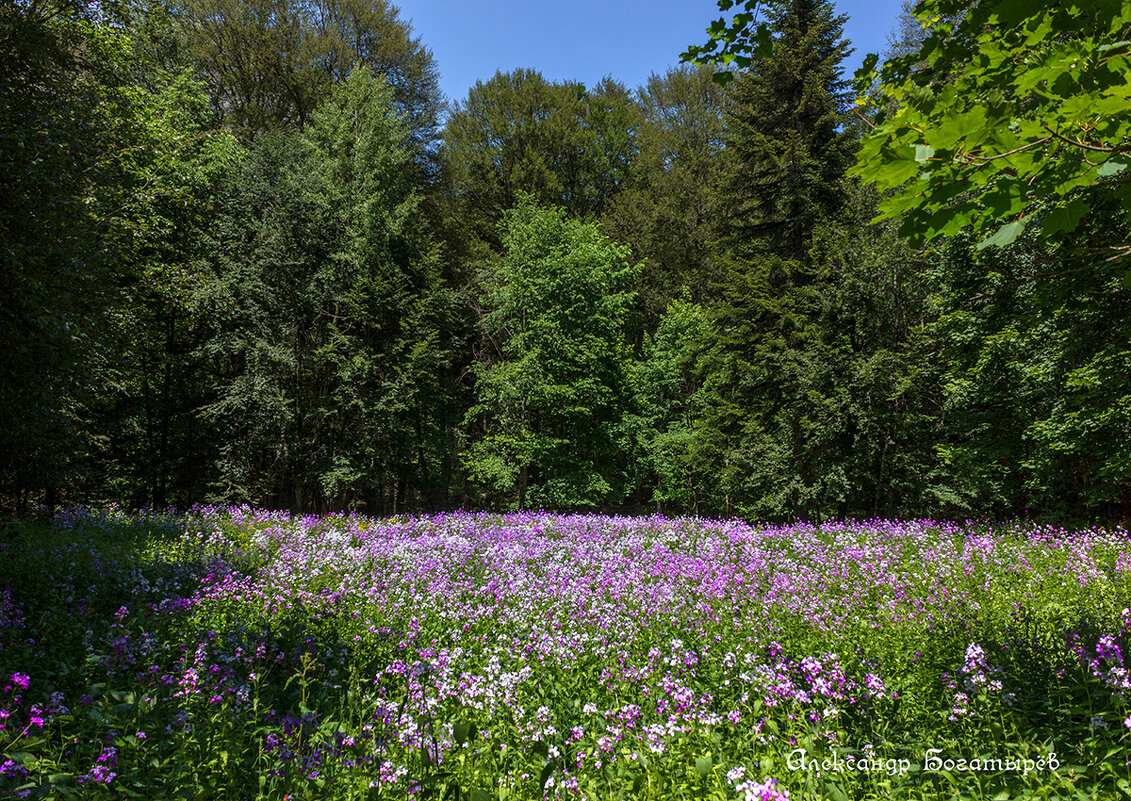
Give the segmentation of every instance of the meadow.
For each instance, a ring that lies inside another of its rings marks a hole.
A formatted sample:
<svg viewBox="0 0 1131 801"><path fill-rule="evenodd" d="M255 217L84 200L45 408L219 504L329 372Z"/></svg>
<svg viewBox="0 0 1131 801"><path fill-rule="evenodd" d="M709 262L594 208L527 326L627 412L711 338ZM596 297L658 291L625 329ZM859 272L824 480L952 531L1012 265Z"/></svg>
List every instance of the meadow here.
<svg viewBox="0 0 1131 801"><path fill-rule="evenodd" d="M1131 641L1131 544L1123 529L1071 531L1031 524L877 521L775 526L683 518L454 513L378 520L355 515L296 517L253 509L211 507L178 514L69 509L47 524L20 524L0 534L0 798L375 799L908 799L1131 798L1131 681L1122 655Z"/></svg>

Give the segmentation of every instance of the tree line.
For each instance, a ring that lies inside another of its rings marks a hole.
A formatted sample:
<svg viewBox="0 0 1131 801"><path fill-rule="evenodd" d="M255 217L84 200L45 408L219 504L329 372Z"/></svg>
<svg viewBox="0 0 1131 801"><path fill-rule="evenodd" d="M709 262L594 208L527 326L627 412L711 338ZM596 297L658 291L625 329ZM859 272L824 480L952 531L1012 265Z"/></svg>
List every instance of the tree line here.
<svg viewBox="0 0 1131 801"><path fill-rule="evenodd" d="M0 6L0 502L7 515L67 502L183 507L202 502L246 503L301 512L356 509L376 514L461 507L638 510L775 519L925 515L1124 519L1131 507L1131 290L1110 254L1126 248L1126 214L1109 195L1027 198L1023 213L1052 223L1018 227L991 249L968 227L908 238L909 227L984 217L1006 201L973 185L937 188L914 206L915 171L867 174L877 131L923 106L872 90L872 103L857 107L841 69L850 47L830 0L779 0L766 9L767 45L716 81L709 66L680 65L632 90L610 77L595 86L548 81L534 69L497 74L448 107L438 88L436 60L394 8L381 0L106 0L20 0ZM958 7L932 30L906 10L890 51L893 64L942 41ZM963 65L937 60L936 88ZM1120 179L1112 168L1092 181L1101 188Z"/></svg>

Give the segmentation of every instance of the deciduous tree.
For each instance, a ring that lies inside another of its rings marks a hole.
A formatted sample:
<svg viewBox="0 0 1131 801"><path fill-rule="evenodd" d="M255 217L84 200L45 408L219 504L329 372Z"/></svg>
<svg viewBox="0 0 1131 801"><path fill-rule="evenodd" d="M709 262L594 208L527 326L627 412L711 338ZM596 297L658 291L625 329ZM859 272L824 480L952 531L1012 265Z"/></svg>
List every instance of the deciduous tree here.
<svg viewBox="0 0 1131 801"><path fill-rule="evenodd" d="M628 354L623 327L631 306L635 271L628 263L628 250L601 236L595 225L569 219L561 208L541 208L527 197L505 215L502 234L504 252L484 276L483 348L475 366L475 403L466 416L471 442L464 460L472 480L482 486L496 502L512 506L566 509L590 507L623 499L625 484L620 422L630 398L626 383Z"/></svg>
<svg viewBox="0 0 1131 801"><path fill-rule="evenodd" d="M451 187L461 217L475 235L496 244L497 225L504 211L515 206L521 194L531 194L540 204L560 206L576 217L597 216L629 178L636 155L636 108L630 95L617 83L608 79L589 91L579 82L551 83L533 70L519 70L509 73L497 73L489 82L477 82L466 99L450 114L444 135L444 154L451 173Z"/></svg>

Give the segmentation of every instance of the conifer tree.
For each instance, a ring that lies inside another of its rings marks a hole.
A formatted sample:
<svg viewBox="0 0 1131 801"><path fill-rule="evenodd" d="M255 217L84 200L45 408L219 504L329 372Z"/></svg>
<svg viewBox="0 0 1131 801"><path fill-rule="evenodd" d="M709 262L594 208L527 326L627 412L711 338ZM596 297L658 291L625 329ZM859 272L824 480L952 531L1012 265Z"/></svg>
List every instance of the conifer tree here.
<svg viewBox="0 0 1131 801"><path fill-rule="evenodd" d="M842 36L845 17L835 15L831 0L797 0L771 8L771 22L776 34L771 54L754 62L735 82L728 124L729 175L724 190L732 249L741 257L764 252L788 258L804 258L815 224L836 214L845 200L842 180L855 148L851 131L845 128L842 110L848 101L846 81L841 78L841 63L852 50Z"/></svg>
<svg viewBox="0 0 1131 801"><path fill-rule="evenodd" d="M846 86L839 69L850 48L842 38L843 17L835 16L831 0L794 0L774 7L772 15L773 48L733 82L727 136L728 173L722 189L727 255L719 301L714 308L715 346L703 364L704 417L697 426L693 471L713 476L721 511L773 517L817 517L843 511L843 502L853 494L851 457L854 423L846 397L851 348L839 331L837 283L818 239L840 215L847 197L844 174L851 161L853 141L841 118Z"/></svg>

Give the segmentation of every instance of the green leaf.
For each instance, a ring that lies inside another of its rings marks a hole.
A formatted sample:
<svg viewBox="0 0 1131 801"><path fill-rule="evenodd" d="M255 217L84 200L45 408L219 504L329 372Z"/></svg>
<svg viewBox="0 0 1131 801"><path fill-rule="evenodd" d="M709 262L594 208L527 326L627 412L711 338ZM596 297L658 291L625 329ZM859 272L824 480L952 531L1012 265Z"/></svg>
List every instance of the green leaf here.
<svg viewBox="0 0 1131 801"><path fill-rule="evenodd" d="M1097 172L1098 177L1105 177L1120 173L1126 169L1128 165L1128 161L1120 161L1116 159L1110 159L1101 166Z"/></svg>
<svg viewBox="0 0 1131 801"><path fill-rule="evenodd" d="M879 58L877 54L869 53L865 58L860 68L855 71L853 81L853 87L858 95L864 95L875 80L875 68Z"/></svg>
<svg viewBox="0 0 1131 801"><path fill-rule="evenodd" d="M973 138L987 130L987 117L986 108L982 106L977 106L967 112L950 116L934 129L927 131L926 136L928 144L938 149L946 149L952 147L960 140Z"/></svg>
<svg viewBox="0 0 1131 801"><path fill-rule="evenodd" d="M865 180L875 183L877 187L881 191L898 187L915 177L919 171L920 165L915 159L916 154L914 147L904 146L888 147L882 148L879 163L874 162L870 165L871 169L862 171Z"/></svg>
<svg viewBox="0 0 1131 801"><path fill-rule="evenodd" d="M1072 231L1090 208L1086 200L1078 197L1066 205L1055 208L1045 215L1042 224L1042 236L1048 238L1057 233Z"/></svg>
<svg viewBox="0 0 1131 801"><path fill-rule="evenodd" d="M1001 0L993 9L1000 23L1007 27L1015 26L1033 13L1032 0Z"/></svg>
<svg viewBox="0 0 1131 801"><path fill-rule="evenodd" d="M470 729L469 723L457 723L453 728L453 734L457 743L461 745L467 742Z"/></svg>
<svg viewBox="0 0 1131 801"><path fill-rule="evenodd" d="M539 784L541 788L545 791L546 785L553 773L557 765L556 760L549 760L543 768L540 775Z"/></svg>
<svg viewBox="0 0 1131 801"><path fill-rule="evenodd" d="M696 759L695 764L696 771L700 779L705 780L710 775L713 764L713 761L711 757L707 756Z"/></svg>
<svg viewBox="0 0 1131 801"><path fill-rule="evenodd" d="M1024 227L1024 223L1020 220L1016 220L1001 227L998 231L982 240L975 248L979 251L991 246L998 247L1004 247L1015 241L1021 233Z"/></svg>
<svg viewBox="0 0 1131 801"><path fill-rule="evenodd" d="M849 798L841 787L831 781L826 781L825 786L830 797L835 801L849 801Z"/></svg>

